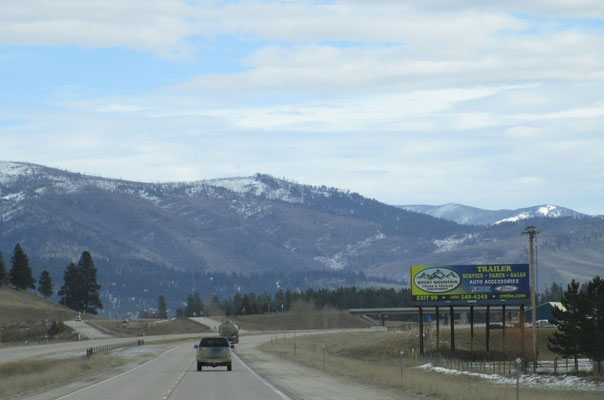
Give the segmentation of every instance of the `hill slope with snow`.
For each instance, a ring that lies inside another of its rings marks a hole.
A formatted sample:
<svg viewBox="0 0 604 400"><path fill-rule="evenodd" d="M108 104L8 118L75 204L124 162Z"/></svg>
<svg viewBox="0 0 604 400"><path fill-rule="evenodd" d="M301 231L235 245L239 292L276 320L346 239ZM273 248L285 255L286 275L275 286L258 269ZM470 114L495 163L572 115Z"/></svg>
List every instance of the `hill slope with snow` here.
<svg viewBox="0 0 604 400"><path fill-rule="evenodd" d="M49 270L57 288L61 285L64 268L85 250L90 251L99 267L99 278L107 308L137 310L143 305L156 304L158 294L165 294L172 301L184 301L183 293L200 289L205 297L217 294L223 297L250 290L271 292L279 288L332 287L365 283L349 279L351 273L362 273L370 281L390 282L409 279L409 266L486 263L521 263L527 260L526 236L519 234L528 223L541 229L539 259L548 263L541 269L540 286L552 281L565 282L569 276L588 280L600 269L604 258L604 219L594 217L568 218L557 208L517 210L529 219L516 218L520 213L500 215L489 225L461 225L444 219L446 207L435 217L385 204L348 191L325 187L304 185L262 174L246 177L188 182L148 183L96 177L24 163L0 162L0 248L7 262L16 243L20 243L30 257L36 277L43 269ZM271 280L247 279L251 274L273 274ZM316 278L316 270L329 272L330 278ZM467 207L448 206L462 216ZM467 224L477 220L466 216L462 221Z"/></svg>
<svg viewBox="0 0 604 400"><path fill-rule="evenodd" d="M506 222L514 222L534 218L563 218L567 217L578 218L586 217L586 215L567 208L553 205L542 205L512 210L488 210L454 203L437 206L427 205L404 205L399 207L407 210L425 214L466 225L494 225Z"/></svg>

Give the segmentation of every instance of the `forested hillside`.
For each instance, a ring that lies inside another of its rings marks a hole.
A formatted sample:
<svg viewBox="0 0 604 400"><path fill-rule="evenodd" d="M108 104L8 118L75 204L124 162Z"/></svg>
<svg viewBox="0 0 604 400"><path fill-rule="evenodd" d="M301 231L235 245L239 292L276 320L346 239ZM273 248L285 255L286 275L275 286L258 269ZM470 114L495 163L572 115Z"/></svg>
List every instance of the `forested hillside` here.
<svg viewBox="0 0 604 400"><path fill-rule="evenodd" d="M584 280L590 279L601 268L604 257L604 221L601 217L532 219L489 226L468 226L401 209L343 190L321 186L307 186L261 174L250 177L189 182L159 183L133 182L82 175L31 164L0 162L0 250L7 256L18 242L29 256L35 277L47 269L58 288L62 282L65 269L71 262L76 262L83 251L89 251L95 259L105 312L133 311L155 303L159 294L165 294L172 307L185 300L176 294L198 289L204 299L218 294L221 298L247 291L274 293L280 289L335 288L342 286L401 285L408 280L410 265L421 264L510 263L528 262L527 238L520 234L526 225L536 225L542 232L538 237L539 283L541 289L553 281L564 283L572 276Z"/></svg>

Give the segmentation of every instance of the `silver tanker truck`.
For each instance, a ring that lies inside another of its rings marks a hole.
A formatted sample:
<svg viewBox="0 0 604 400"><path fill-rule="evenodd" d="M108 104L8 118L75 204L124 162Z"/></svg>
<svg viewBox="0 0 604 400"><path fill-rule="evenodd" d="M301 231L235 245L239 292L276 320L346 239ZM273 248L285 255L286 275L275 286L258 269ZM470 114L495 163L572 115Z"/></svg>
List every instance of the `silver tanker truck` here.
<svg viewBox="0 0 604 400"><path fill-rule="evenodd" d="M234 344L238 343L239 339L239 326L234 322L230 320L224 320L220 326L219 324L218 331L219 335L227 338L230 343Z"/></svg>

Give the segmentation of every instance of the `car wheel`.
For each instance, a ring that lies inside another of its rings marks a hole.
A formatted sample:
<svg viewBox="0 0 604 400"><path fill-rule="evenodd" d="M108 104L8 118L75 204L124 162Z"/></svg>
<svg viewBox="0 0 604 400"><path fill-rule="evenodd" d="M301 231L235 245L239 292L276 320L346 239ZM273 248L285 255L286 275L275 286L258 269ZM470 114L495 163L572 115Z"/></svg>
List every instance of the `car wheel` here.
<svg viewBox="0 0 604 400"><path fill-rule="evenodd" d="M232 371L232 364L228 364L227 367L227 371Z"/></svg>
<svg viewBox="0 0 604 400"><path fill-rule="evenodd" d="M197 362L197 371L202 371L202 364L201 362Z"/></svg>

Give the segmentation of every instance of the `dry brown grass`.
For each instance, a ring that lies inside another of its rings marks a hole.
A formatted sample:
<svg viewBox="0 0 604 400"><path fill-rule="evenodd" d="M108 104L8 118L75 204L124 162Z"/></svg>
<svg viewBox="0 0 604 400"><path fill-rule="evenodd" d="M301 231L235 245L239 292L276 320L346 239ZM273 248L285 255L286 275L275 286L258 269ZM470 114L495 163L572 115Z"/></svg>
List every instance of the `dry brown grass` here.
<svg viewBox="0 0 604 400"><path fill-rule="evenodd" d="M400 388L400 350L409 350L417 339L410 332L359 332L346 334L344 339L341 334L333 334L302 336L265 343L261 349L317 369L323 369L323 345L325 345L326 369L330 372L354 377L366 383L393 388ZM450 400L507 400L515 397L515 390L514 386L492 384L479 378L467 376L452 376L415 369L413 361L405 359L403 390ZM602 399L602 393L579 391L551 390L542 390L522 388L522 399L538 399L567 400L574 399L589 400ZM296 345L296 356L293 355L294 341Z"/></svg>
<svg viewBox="0 0 604 400"><path fill-rule="evenodd" d="M512 360L521 354L531 358L531 331L527 328L524 329L524 347L523 349L521 338L521 329L517 328L506 328L505 333L505 351L504 353L503 329L490 329L490 358ZM553 359L556 355L547 348L548 339L554 331L554 328L541 328L536 330L537 335L537 351L540 359ZM486 330L482 327L475 328L474 337L473 349L477 356L481 359L485 357L486 343ZM469 329L460 329L455 331L455 341L457 353L471 350L471 337ZM440 331L440 352L447 355L450 351L450 329ZM437 351L436 342L436 330L434 326L430 326L428 330L428 339L425 343L425 351L430 352ZM419 340L416 347L419 348ZM469 356L468 353L463 356Z"/></svg>
<svg viewBox="0 0 604 400"><path fill-rule="evenodd" d="M102 326L107 331L117 336L123 337L138 336L166 335L171 334L199 333L208 332L209 328L186 319L173 319L169 320L159 320L155 321L137 320L131 320L126 324L121 321L107 321L103 320L95 321L95 324Z"/></svg>
<svg viewBox="0 0 604 400"><path fill-rule="evenodd" d="M20 290L18 291L4 284L0 289L0 326L6 326L22 324L38 324L46 319L55 320L73 319L78 313L52 301L43 298L31 292Z"/></svg>
<svg viewBox="0 0 604 400"><path fill-rule="evenodd" d="M114 358L101 353L90 358L80 357L64 359L53 359L27 360L0 365L0 398L19 393L26 393L30 391L39 391L45 388L58 386L111 369L116 368L125 363L124 359Z"/></svg>
<svg viewBox="0 0 604 400"><path fill-rule="evenodd" d="M0 290L0 342L10 342L37 341L48 333L48 329L53 321L58 321L75 318L77 313L71 310L53 302L45 299L33 293L21 290L18 291L4 284ZM62 336L56 339L69 339L69 332Z"/></svg>
<svg viewBox="0 0 604 400"><path fill-rule="evenodd" d="M50 388L63 386L69 383L84 380L88 382L97 381L122 372L133 365L141 364L156 356L151 353L130 357L116 357L108 353L99 353L89 357L84 356L61 359L32 359L0 364L0 400L12 395L40 392ZM161 341L164 346L167 342L183 341L184 339Z"/></svg>
<svg viewBox="0 0 604 400"><path fill-rule="evenodd" d="M328 309L316 310L313 306L306 303L298 303L293 305L292 310L284 313L277 313L242 316L230 316L229 318L239 324L241 328L247 331L297 330L312 329L362 328L366 328L373 325L359 317L353 316L348 312Z"/></svg>

